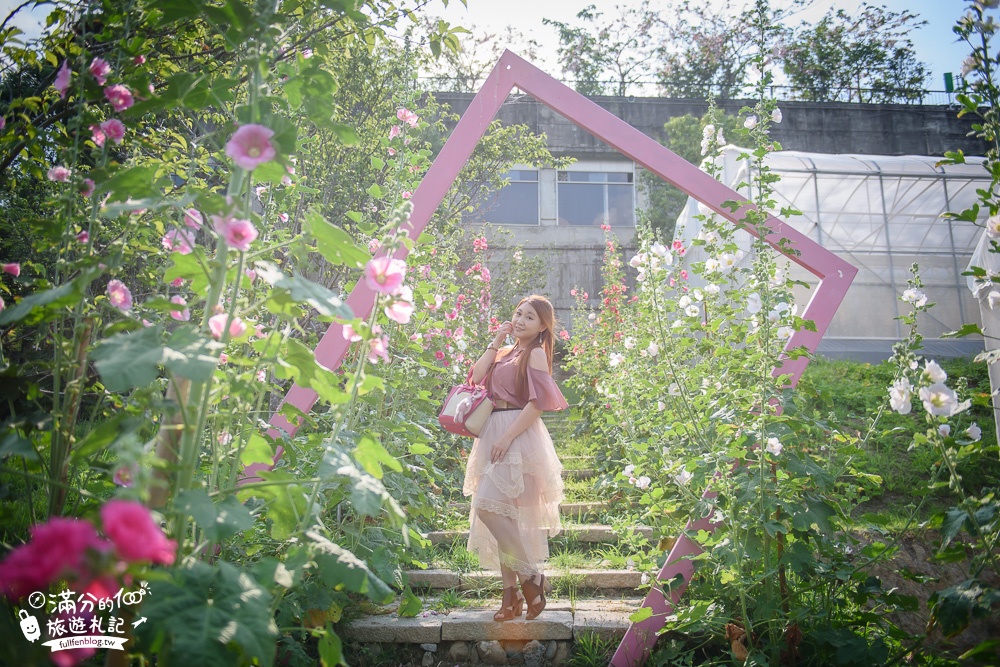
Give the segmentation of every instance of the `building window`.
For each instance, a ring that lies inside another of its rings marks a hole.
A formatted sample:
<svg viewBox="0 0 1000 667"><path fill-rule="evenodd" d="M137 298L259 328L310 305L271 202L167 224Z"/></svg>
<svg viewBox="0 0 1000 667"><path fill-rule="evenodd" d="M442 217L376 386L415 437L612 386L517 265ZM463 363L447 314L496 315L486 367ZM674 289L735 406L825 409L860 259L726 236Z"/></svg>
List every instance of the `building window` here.
<svg viewBox="0 0 1000 667"><path fill-rule="evenodd" d="M468 216L469 221L509 225L539 225L539 173L537 169L515 169L505 173L504 178L509 180L509 184L498 190L489 189L480 203Z"/></svg>
<svg viewBox="0 0 1000 667"><path fill-rule="evenodd" d="M626 172L566 171L558 171L558 206L559 224L595 226L607 223L613 226L635 226L635 195L633 173Z"/></svg>

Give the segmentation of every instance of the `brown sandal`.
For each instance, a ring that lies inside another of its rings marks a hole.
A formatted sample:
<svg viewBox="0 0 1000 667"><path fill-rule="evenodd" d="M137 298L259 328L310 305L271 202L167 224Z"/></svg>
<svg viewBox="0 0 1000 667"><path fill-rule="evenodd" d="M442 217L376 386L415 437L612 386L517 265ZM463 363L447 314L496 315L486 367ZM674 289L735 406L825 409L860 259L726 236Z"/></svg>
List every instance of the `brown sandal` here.
<svg viewBox="0 0 1000 667"><path fill-rule="evenodd" d="M524 599L519 592L516 585L503 589L503 595L500 610L494 614L494 620L500 622L514 619L522 614L522 608L524 603Z"/></svg>
<svg viewBox="0 0 1000 667"><path fill-rule="evenodd" d="M531 620L537 617L544 609L546 605L545 593L552 588L547 582L544 574L537 574L521 582L521 586L527 605L527 610L526 619ZM539 583L534 583L535 576L539 578Z"/></svg>

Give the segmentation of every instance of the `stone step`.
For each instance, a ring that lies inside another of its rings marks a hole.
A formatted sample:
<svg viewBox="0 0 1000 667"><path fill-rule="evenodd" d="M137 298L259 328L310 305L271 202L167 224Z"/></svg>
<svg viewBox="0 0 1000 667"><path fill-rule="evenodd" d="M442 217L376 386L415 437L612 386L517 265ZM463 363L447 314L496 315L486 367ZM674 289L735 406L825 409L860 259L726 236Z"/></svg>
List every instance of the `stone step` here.
<svg viewBox="0 0 1000 667"><path fill-rule="evenodd" d="M563 479L589 479L595 476L596 473L594 469L587 468L585 469L563 469L562 474Z"/></svg>
<svg viewBox="0 0 1000 667"><path fill-rule="evenodd" d="M615 543L619 540L610 526L590 524L564 524L562 532L569 537L585 543ZM431 531L424 536L430 540L432 544L451 543L457 540L468 540L469 530L445 530L443 531ZM648 540L653 540L653 528L645 526L638 526L633 529Z"/></svg>
<svg viewBox="0 0 1000 667"><path fill-rule="evenodd" d="M604 502L574 502L570 503L563 503L559 506L561 515L575 516L579 516L600 511L608 508L608 504ZM468 514L470 510L470 506L468 502L450 502L448 507L464 514Z"/></svg>
<svg viewBox="0 0 1000 667"><path fill-rule="evenodd" d="M446 590L477 590L498 585L499 573L484 571L462 573L451 570L437 569L403 571L409 586L417 589ZM578 589L609 591L635 591L642 583L642 572L627 570L574 569L567 570L554 570L546 575L552 582L561 577L571 578Z"/></svg>

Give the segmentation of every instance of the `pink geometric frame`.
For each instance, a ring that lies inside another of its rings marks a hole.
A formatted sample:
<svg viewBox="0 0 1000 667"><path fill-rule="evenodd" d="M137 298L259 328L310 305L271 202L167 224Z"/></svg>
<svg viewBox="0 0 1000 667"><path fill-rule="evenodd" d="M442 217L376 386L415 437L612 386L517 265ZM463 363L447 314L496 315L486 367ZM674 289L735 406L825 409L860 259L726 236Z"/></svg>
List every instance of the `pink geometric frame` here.
<svg viewBox="0 0 1000 667"><path fill-rule="evenodd" d="M735 224L746 215L746 208L733 212L723 206L724 202L742 200L740 195L577 92L560 83L510 51L505 51L459 122L412 197L411 238L418 238L509 94L515 86ZM788 348L804 347L814 353L856 274L857 269L774 216L767 219L765 241L820 279L802 317L815 323L817 331L798 330L788 343ZM669 602L658 588L653 588L642 603L653 610L653 616L630 627L610 663L614 667L642 665L667 617L683 593L695 569L689 558L702 550L688 535L692 530L713 532L716 526L706 519L688 523L684 534L679 537L658 576L665 583L680 575L682 582L671 589ZM339 367L349 349L340 324L333 323L314 350L317 361L331 370ZM346 301L357 317L366 317L374 306L377 295L360 280ZM319 396L312 390L294 385L283 401L309 413ZM794 359L787 358L774 373L790 375L789 386L795 387L809 361L805 356ZM298 428L278 412L271 420L270 436L294 435ZM260 464L247 467L246 476L273 466ZM403 260L408 252L402 247L393 255ZM274 460L282 455L280 446ZM777 247L784 240L784 249Z"/></svg>

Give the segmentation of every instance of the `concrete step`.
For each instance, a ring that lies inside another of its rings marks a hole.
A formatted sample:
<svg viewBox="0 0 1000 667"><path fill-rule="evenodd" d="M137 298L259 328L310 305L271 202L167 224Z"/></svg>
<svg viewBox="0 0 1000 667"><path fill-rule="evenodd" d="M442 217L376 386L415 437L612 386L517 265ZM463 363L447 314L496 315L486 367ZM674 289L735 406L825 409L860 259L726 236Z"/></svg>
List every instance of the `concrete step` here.
<svg viewBox="0 0 1000 667"><path fill-rule="evenodd" d="M445 590L478 590L498 586L499 573L484 571L462 573L451 570L437 569L403 571L410 586L416 589ZM575 569L568 570L553 570L545 575L554 583L560 578L569 578L576 586L578 590L611 591L636 591L642 583L643 573L632 570Z"/></svg>
<svg viewBox="0 0 1000 667"><path fill-rule="evenodd" d="M560 514L570 516L580 516L600 511L608 508L607 503L601 502L574 502L570 503L562 503L560 506ZM451 502L448 507L464 514L468 514L470 510L470 506L468 502Z"/></svg>
<svg viewBox="0 0 1000 667"><path fill-rule="evenodd" d="M585 469L563 469L562 474L563 479L588 479L593 478L596 474L594 469L587 468Z"/></svg>
<svg viewBox="0 0 1000 667"><path fill-rule="evenodd" d="M590 524L563 524L563 532L569 537L587 543L615 543L619 540L610 526ZM468 539L469 530L446 530L444 531L431 531L424 536L434 544L451 543L458 539L464 541ZM647 539L652 541L653 535L653 528L645 526L636 526L635 531Z"/></svg>
<svg viewBox="0 0 1000 667"><path fill-rule="evenodd" d="M542 641L574 639L583 634L595 634L604 639L620 639L628 628L630 615L640 607L641 598L630 600L580 600L575 603L550 601L541 615L528 622L523 616L506 622L493 621L493 615L500 605L499 599L492 601L484 600L481 605L444 612L425 611L412 618L401 618L393 611L381 616L363 616L338 627L338 633L346 639L362 642L432 644L453 641L474 642L496 640Z"/></svg>

